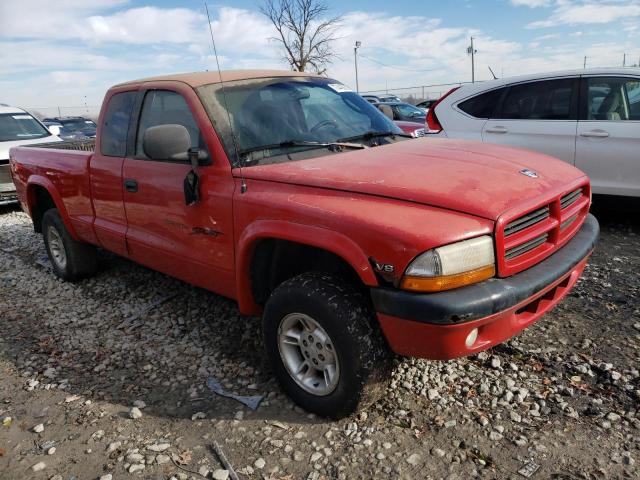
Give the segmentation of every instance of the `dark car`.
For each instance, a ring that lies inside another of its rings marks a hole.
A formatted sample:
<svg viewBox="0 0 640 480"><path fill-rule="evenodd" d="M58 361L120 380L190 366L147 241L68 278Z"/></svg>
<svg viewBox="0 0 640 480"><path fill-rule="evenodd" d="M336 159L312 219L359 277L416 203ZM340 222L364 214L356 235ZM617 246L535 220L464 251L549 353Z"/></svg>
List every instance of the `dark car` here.
<svg viewBox="0 0 640 480"><path fill-rule="evenodd" d="M416 105L417 107L422 109L427 110L435 103L438 101L436 99L432 99L430 100L425 100L421 102Z"/></svg>
<svg viewBox="0 0 640 480"><path fill-rule="evenodd" d="M425 124L426 118L426 113L419 108L410 104L402 102L384 102L376 105L385 115L395 121L405 121Z"/></svg>
<svg viewBox="0 0 640 480"><path fill-rule="evenodd" d="M363 95L361 96L369 102L373 104L384 103L397 102L401 102L400 98L394 95L390 94L382 94L378 95Z"/></svg>
<svg viewBox="0 0 640 480"><path fill-rule="evenodd" d="M97 126L93 121L85 117L78 116L76 117L63 117L47 118L42 121L46 125L61 125L60 137L67 140L79 140L89 138L95 138Z"/></svg>

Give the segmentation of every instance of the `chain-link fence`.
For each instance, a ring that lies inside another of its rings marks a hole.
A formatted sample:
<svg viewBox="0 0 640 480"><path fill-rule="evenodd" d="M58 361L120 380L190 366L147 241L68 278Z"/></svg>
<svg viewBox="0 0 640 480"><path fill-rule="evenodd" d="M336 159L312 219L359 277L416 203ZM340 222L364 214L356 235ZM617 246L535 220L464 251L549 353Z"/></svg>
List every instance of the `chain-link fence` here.
<svg viewBox="0 0 640 480"><path fill-rule="evenodd" d="M32 115L41 120L47 118L77 116L85 117L96 120L101 106L99 105L84 105L80 106L60 106L38 107L39 106L31 107L21 107L23 108L31 113Z"/></svg>
<svg viewBox="0 0 640 480"><path fill-rule="evenodd" d="M362 91L358 92L362 95L394 94L407 103L416 104L424 100L438 99L452 88L460 86L463 84L472 82L456 82L458 83L435 84L410 87L392 88L379 89L379 90Z"/></svg>

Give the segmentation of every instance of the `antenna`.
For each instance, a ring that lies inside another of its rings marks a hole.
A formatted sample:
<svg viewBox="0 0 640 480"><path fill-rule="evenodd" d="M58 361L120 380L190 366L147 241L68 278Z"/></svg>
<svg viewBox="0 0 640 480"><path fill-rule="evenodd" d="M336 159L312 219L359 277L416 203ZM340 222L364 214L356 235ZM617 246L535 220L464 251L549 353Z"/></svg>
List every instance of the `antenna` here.
<svg viewBox="0 0 640 480"><path fill-rule="evenodd" d="M489 65L488 68L493 77L493 79L497 79L497 77Z"/></svg>
<svg viewBox="0 0 640 480"><path fill-rule="evenodd" d="M224 82L222 76L216 47L207 3L204 0L204 4L207 16L213 51L215 58L221 86L221 89L223 97L224 107L226 111L233 144L238 161L240 161L239 150L238 148L228 107ZM247 187L242 171L242 164L239 162L238 167L240 171L241 183L240 193L246 193Z"/></svg>

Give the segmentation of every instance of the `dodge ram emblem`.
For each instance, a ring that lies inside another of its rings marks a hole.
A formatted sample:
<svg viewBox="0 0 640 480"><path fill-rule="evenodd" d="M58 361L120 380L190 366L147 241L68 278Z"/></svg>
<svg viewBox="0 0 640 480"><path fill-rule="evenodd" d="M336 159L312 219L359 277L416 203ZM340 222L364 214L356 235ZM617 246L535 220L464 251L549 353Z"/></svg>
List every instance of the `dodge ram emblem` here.
<svg viewBox="0 0 640 480"><path fill-rule="evenodd" d="M520 173L531 178L538 178L538 174L534 171L527 169L523 169L518 173Z"/></svg>

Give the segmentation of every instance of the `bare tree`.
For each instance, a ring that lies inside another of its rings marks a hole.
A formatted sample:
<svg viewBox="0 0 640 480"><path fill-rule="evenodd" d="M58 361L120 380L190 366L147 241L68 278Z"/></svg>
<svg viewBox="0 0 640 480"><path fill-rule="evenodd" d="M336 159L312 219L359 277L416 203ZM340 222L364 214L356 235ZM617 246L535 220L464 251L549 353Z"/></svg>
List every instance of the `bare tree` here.
<svg viewBox="0 0 640 480"><path fill-rule="evenodd" d="M335 31L342 17L337 17L325 18L329 10L329 5L322 0L264 0L261 12L271 21L278 33L274 40L280 42L284 48L286 60L295 71L306 71L310 68L321 74L325 73L327 67L337 55L331 50L331 44L335 38Z"/></svg>

